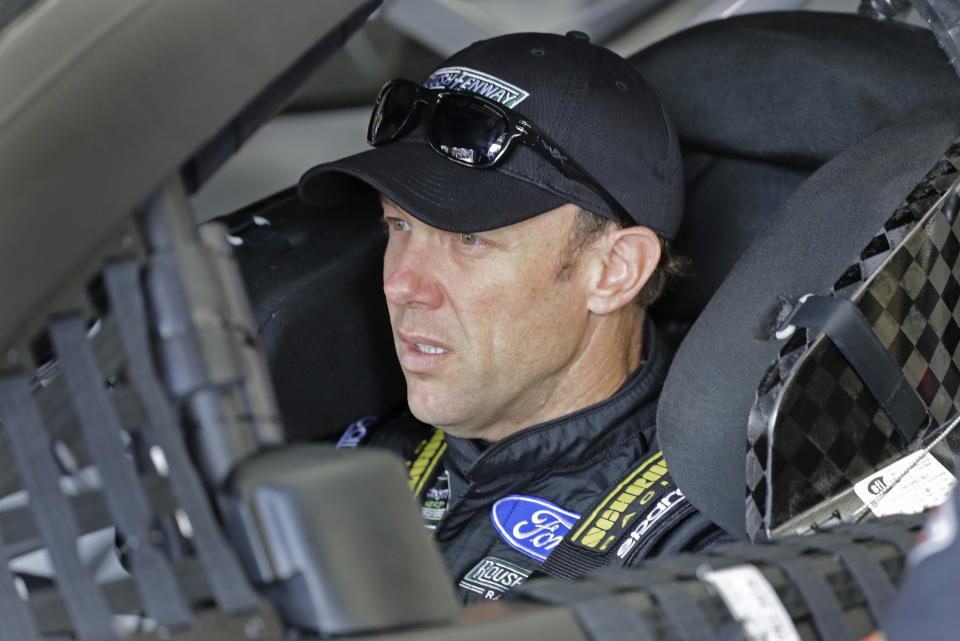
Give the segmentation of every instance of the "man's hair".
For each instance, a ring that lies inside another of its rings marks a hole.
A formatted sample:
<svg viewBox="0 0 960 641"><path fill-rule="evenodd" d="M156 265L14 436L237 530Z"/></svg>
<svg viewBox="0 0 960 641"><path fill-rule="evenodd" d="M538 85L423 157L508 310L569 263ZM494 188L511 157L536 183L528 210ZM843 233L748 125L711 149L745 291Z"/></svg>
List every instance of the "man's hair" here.
<svg viewBox="0 0 960 641"><path fill-rule="evenodd" d="M574 223L574 229L560 255L556 270L556 277L561 280L569 279L578 263L581 252L598 240L605 233L621 227L617 222L579 207ZM689 268L689 259L674 252L669 241L657 235L661 245L661 257L658 265L634 300L637 305L645 308L657 300L675 279L687 275Z"/></svg>

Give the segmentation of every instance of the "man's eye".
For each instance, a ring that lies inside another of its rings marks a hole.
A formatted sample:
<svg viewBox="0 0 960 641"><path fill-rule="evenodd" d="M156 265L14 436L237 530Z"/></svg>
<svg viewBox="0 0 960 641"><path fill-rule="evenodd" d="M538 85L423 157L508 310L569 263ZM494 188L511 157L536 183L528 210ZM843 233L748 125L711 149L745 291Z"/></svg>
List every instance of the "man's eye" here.
<svg viewBox="0 0 960 641"><path fill-rule="evenodd" d="M409 224L405 221L401 219L395 218L388 218L384 220L388 230L396 231L405 231L409 229Z"/></svg>
<svg viewBox="0 0 960 641"><path fill-rule="evenodd" d="M480 243L480 239L474 234L466 233L460 233L460 239L462 244L471 246L476 245Z"/></svg>

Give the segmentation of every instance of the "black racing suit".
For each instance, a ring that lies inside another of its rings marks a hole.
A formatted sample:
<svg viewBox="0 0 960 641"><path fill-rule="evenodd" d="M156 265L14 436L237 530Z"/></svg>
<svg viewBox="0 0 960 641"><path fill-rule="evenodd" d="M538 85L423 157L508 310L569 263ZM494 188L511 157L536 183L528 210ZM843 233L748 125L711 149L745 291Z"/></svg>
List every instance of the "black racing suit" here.
<svg viewBox="0 0 960 641"><path fill-rule="evenodd" d="M351 425L340 440L339 447L374 446L389 448L404 457L410 470L410 486L421 502L425 523L433 532L463 602L498 598L537 570L558 576L574 577L603 564L630 565L650 556L700 550L724 538L723 532L693 508L671 480L657 443L655 432L656 405L670 356L651 321L645 322L642 363L611 398L566 416L527 428L492 444L454 437L417 421L407 410L384 418L368 417Z"/></svg>

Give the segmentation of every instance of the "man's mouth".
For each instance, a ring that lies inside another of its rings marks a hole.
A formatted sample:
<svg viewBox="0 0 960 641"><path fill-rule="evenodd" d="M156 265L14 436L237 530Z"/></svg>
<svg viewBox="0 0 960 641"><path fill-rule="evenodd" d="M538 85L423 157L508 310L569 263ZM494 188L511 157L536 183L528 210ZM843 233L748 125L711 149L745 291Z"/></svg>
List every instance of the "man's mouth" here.
<svg viewBox="0 0 960 641"><path fill-rule="evenodd" d="M409 334L402 330L398 332L398 336L404 347L398 353L402 368L409 373L426 373L439 367L452 356L452 350L448 347L421 335Z"/></svg>
<svg viewBox="0 0 960 641"><path fill-rule="evenodd" d="M450 351L438 346L425 343L418 343L420 342L414 344L419 352L427 354L442 354Z"/></svg>

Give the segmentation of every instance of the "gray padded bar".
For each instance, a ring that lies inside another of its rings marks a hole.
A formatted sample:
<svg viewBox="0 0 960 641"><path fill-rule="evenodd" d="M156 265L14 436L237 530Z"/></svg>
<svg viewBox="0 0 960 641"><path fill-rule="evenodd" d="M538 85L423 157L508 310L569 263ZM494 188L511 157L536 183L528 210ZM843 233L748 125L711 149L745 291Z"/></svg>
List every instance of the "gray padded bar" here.
<svg viewBox="0 0 960 641"><path fill-rule="evenodd" d="M52 321L49 328L52 343L62 368L73 406L81 426L87 449L100 474L107 505L129 550L133 576L147 613L163 628L179 628L191 625L192 615L189 606L183 598L167 559L151 542L153 527L153 513L137 474L119 437L122 427L103 385L104 380L91 345L87 338L83 320L78 314Z"/></svg>
<svg viewBox="0 0 960 641"><path fill-rule="evenodd" d="M114 641L116 636L112 628L112 617L106 602L87 569L82 564L77 553L76 542L81 535L69 503L60 490L58 481L60 474L53 457L50 442L25 377L21 375L0 376L0 411L20 475L29 494L34 517L50 555L57 578L57 585L78 637L82 641Z"/></svg>
<svg viewBox="0 0 960 641"><path fill-rule="evenodd" d="M606 597L611 593L608 586L588 581L573 582L552 578L538 578L523 584L509 594L511 598L518 596L525 597L553 605L564 605L575 601Z"/></svg>
<svg viewBox="0 0 960 641"><path fill-rule="evenodd" d="M237 613L258 609L259 602L230 547L222 535L201 483L187 452L176 416L152 366L144 301L139 281L139 266L133 261L110 263L103 272L112 308L129 361L129 373L132 384L140 395L148 417L144 432L147 438L163 450L170 470L169 478L174 495L193 525L193 542L217 602L226 612Z"/></svg>
<svg viewBox="0 0 960 641"><path fill-rule="evenodd" d="M575 603L570 606L582 630L590 641L620 641L627 639L638 641L657 641L640 612L632 608L618 596L610 595Z"/></svg>

